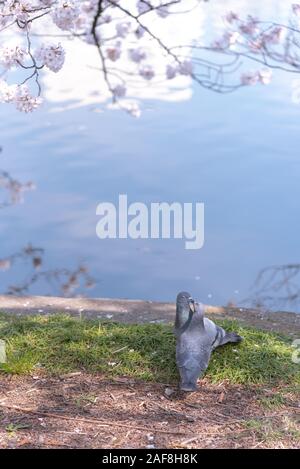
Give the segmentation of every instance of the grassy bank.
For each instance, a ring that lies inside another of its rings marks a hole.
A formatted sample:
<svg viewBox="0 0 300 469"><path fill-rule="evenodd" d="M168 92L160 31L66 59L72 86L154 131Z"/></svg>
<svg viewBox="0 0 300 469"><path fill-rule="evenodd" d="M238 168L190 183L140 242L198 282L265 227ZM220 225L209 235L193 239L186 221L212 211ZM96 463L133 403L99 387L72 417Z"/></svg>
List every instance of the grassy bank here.
<svg viewBox="0 0 300 469"><path fill-rule="evenodd" d="M108 376L128 376L149 381L174 383L178 380L175 361L175 341L171 326L153 324L129 325L91 320L78 320L65 315L17 317L2 314L0 318L0 338L6 340L8 362L0 366L2 372L17 374L26 374L42 369L54 374L80 370L103 373ZM291 358L293 350L290 344L290 340L276 334L242 326L232 321L218 321L219 324L228 330L234 330L244 337L244 341L238 345L226 346L217 350L213 355L206 375L212 383L227 380L231 383L246 384L281 384L300 385L300 366L293 363Z"/></svg>

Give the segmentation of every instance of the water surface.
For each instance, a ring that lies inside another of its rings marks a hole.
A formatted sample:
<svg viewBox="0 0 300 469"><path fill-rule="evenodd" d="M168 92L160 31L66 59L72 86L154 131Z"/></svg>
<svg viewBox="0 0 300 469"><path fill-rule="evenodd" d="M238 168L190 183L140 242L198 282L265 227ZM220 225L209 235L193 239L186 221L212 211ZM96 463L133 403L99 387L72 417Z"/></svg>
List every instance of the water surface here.
<svg viewBox="0 0 300 469"><path fill-rule="evenodd" d="M186 289L205 302L223 304L232 301L237 303L248 297L250 288L259 270L266 266L299 262L300 135L299 128L300 108L291 101L293 76L277 73L271 86L242 89L230 95L219 95L205 90L192 83L181 91L167 90L144 101L141 119L135 119L124 113L107 109L93 101L92 90L86 103L73 83L62 83L49 93L49 102L39 111L27 117L3 104L0 109L0 141L3 151L0 155L0 167L21 181L34 180L37 190L25 194L25 203L2 209L0 213L0 260L19 252L30 243L44 249L42 270L75 269L83 262L96 283L93 289L80 288L78 292L91 296L173 300L179 290ZM205 246L197 251L184 250L184 240L99 240L96 236L96 205L102 201L117 202L118 194L128 194L128 202L205 202ZM25 257L15 259L11 268L0 272L0 291L5 293L10 285L23 284L32 274L31 260ZM207 14L202 13L202 25L209 30L212 19L218 28L217 16L238 2L213 2L218 7L207 6ZM50 284L43 278L29 287L30 294L62 294L55 282ZM281 1L266 2L263 15L286 15ZM252 12L261 8L261 2L251 2ZM244 11L251 3L244 2ZM69 90L64 100L64 88Z"/></svg>

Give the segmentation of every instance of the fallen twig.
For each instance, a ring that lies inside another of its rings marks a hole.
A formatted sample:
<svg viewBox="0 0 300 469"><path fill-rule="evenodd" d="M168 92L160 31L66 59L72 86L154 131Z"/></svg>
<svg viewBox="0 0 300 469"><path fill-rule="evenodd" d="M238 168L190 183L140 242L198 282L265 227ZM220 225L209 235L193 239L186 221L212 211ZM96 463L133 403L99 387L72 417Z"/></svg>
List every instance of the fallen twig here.
<svg viewBox="0 0 300 469"><path fill-rule="evenodd" d="M114 421L114 422L102 419L92 419L73 417L36 410L32 409L24 408L18 406L0 403L0 406L3 407L16 410L22 412L29 413L46 417L59 419L70 420L102 426L109 426L115 425L120 427L133 429L143 431L147 431L147 433L150 431L154 433L172 434L177 435L187 435L187 433L182 431L177 431L175 430L171 431L155 428L154 429L149 427L137 426L131 424L127 424Z"/></svg>

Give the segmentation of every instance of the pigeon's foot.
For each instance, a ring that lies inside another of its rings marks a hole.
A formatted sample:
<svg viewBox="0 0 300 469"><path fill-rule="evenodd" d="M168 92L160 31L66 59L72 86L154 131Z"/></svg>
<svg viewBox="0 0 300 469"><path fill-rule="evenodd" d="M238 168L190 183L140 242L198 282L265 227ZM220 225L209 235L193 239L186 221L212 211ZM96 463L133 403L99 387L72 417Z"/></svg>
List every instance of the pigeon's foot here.
<svg viewBox="0 0 300 469"><path fill-rule="evenodd" d="M186 392L193 392L197 390L197 386L196 384L188 383L184 383L180 385L180 390Z"/></svg>

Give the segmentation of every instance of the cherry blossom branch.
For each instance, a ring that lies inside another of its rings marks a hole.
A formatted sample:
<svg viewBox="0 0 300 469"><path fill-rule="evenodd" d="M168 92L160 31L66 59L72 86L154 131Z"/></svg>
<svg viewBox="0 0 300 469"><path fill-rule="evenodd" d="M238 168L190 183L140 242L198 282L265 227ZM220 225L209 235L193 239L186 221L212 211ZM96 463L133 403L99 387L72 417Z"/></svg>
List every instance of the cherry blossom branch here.
<svg viewBox="0 0 300 469"><path fill-rule="evenodd" d="M101 46L100 41L97 35L96 29L98 25L98 21L100 17L103 12L103 0L98 0L97 10L93 20L91 31L92 37L93 35L94 42L98 50L102 65L102 69L105 81L110 92L114 97L114 93L112 87L110 83L104 54Z"/></svg>
<svg viewBox="0 0 300 469"><path fill-rule="evenodd" d="M5 77L0 83L0 101L7 103L14 103L19 111L29 112L37 108L42 102L41 97L40 72L46 68L55 73L59 72L63 66L65 58L65 51L62 44L39 43L39 38L75 38L97 48L100 61L100 70L113 102L137 116L139 112L138 108L126 108L126 96L129 83L136 83L140 87L141 80L154 86L165 80L171 80L181 75L188 77L202 87L220 93L232 92L247 85L268 84L271 79L271 70L279 70L295 73L300 73L300 4L292 5L290 22L286 25L275 22L262 21L250 16L243 19L233 12L226 14L224 35L209 44L168 45L156 31L151 21L146 24L144 20L154 15L161 20L167 22L172 15L182 15L184 24L184 13L190 11L202 2L198 0L189 8L183 0L133 0L130 6L123 0L87 0L83 2L76 0L11 0L7 2L0 2L0 33L15 28L20 36L24 31L28 49L18 46L14 48L0 46L0 76ZM18 67L29 74L18 83L10 85L8 81L10 71ZM157 47L165 64L165 72L157 70L151 61L152 51ZM42 24L47 17L47 25L52 23L57 32L35 30L35 24ZM34 79L38 89L37 95L32 95L30 86ZM251 63L265 68L250 71L245 68ZM124 54L128 55L129 61L126 66L122 65L118 66ZM34 38L34 48L30 42ZM185 5L185 10L179 7Z"/></svg>

